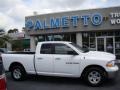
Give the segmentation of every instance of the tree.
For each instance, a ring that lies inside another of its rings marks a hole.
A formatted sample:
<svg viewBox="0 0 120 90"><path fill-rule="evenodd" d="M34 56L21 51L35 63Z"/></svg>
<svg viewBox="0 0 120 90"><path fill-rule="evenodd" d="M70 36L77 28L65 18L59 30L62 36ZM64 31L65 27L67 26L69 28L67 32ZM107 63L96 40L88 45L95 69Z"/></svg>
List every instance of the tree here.
<svg viewBox="0 0 120 90"><path fill-rule="evenodd" d="M4 29L0 29L0 47L5 48L6 46L6 42L9 42L10 43L12 38L7 35L5 35L5 30Z"/></svg>
<svg viewBox="0 0 120 90"><path fill-rule="evenodd" d="M15 51L22 51L23 49L23 40L13 40L12 43L12 50Z"/></svg>
<svg viewBox="0 0 120 90"><path fill-rule="evenodd" d="M8 30L8 34L11 33L15 33L19 32L18 29L15 28L13 29Z"/></svg>
<svg viewBox="0 0 120 90"><path fill-rule="evenodd" d="M5 34L5 33L4 29L1 29L0 27L0 36L4 34Z"/></svg>
<svg viewBox="0 0 120 90"><path fill-rule="evenodd" d="M8 29L8 34L11 33L13 33L13 30L11 28L9 31Z"/></svg>
<svg viewBox="0 0 120 90"><path fill-rule="evenodd" d="M0 37L0 47L5 48L6 46L6 42L12 43L11 42L12 38L7 35L2 35L4 36Z"/></svg>

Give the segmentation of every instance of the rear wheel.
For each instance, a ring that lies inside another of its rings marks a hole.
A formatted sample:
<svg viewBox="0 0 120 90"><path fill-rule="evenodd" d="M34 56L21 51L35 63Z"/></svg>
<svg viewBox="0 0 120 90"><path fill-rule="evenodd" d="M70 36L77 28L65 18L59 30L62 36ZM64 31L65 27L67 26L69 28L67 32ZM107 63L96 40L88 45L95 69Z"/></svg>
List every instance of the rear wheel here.
<svg viewBox="0 0 120 90"><path fill-rule="evenodd" d="M11 71L11 75L13 79L17 81L24 80L26 75L25 69L21 66L14 66Z"/></svg>
<svg viewBox="0 0 120 90"><path fill-rule="evenodd" d="M105 71L100 68L91 68L87 70L85 74L85 80L89 85L94 86L98 86L104 82L102 81L104 81L106 76L105 75Z"/></svg>

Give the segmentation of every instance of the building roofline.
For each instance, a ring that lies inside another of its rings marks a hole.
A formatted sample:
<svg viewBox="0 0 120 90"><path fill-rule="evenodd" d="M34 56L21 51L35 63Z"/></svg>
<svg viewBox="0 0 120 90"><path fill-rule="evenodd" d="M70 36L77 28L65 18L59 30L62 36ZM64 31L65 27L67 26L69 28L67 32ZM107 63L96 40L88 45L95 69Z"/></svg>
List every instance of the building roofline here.
<svg viewBox="0 0 120 90"><path fill-rule="evenodd" d="M36 15L24 16L27 17L34 17L38 16L47 15L57 14L61 13L59 14L64 13L68 13L73 12L82 11L95 10L107 9L114 8L119 8L120 6L110 6L112 7L107 7L99 8L95 8L91 9L93 8L88 9L84 9L72 10L64 11L56 12L44 13Z"/></svg>

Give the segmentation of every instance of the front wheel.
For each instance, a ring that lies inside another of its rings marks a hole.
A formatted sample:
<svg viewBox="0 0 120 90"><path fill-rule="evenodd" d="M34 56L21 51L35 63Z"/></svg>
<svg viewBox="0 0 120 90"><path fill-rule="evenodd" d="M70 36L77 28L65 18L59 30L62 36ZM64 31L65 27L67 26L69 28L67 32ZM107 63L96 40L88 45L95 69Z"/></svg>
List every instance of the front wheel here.
<svg viewBox="0 0 120 90"><path fill-rule="evenodd" d="M105 79L105 71L99 68L90 68L90 70L89 68L85 74L85 82L86 80L88 84L92 86L100 86L98 85L102 84Z"/></svg>
<svg viewBox="0 0 120 90"><path fill-rule="evenodd" d="M11 71L11 75L13 79L17 81L24 80L26 75L26 73L23 67L21 66L14 66Z"/></svg>

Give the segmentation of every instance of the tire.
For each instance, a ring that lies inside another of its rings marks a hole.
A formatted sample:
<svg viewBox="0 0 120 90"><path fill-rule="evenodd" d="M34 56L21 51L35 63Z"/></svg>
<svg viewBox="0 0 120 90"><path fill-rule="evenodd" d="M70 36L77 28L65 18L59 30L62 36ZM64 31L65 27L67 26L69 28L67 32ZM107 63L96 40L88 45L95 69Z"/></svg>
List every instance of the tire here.
<svg viewBox="0 0 120 90"><path fill-rule="evenodd" d="M101 85L104 81L106 77L105 71L100 68L93 67L95 68L89 68L85 73L84 80L85 78L85 80L88 84L89 85L95 87Z"/></svg>
<svg viewBox="0 0 120 90"><path fill-rule="evenodd" d="M12 78L16 81L20 81L25 79L26 75L25 69L21 66L13 66L11 70L11 74Z"/></svg>

